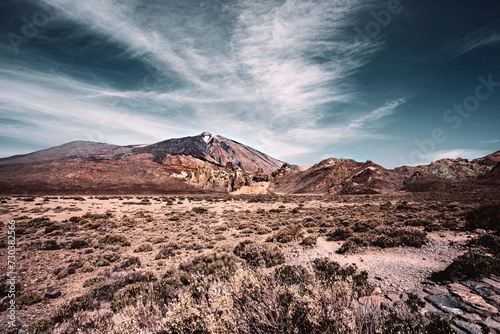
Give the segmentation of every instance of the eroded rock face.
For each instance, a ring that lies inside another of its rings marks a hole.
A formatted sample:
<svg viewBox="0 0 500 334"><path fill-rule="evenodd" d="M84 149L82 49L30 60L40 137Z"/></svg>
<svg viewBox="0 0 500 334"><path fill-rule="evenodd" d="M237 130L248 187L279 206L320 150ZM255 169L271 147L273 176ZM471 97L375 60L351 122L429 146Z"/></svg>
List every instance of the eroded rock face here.
<svg viewBox="0 0 500 334"><path fill-rule="evenodd" d="M351 159L342 159L330 158L323 161L302 172L291 172L285 165L272 175L274 178L273 189L278 192L289 193L312 193L335 194L369 194L380 193L398 190L402 185L401 178L392 172L370 161L364 163L355 161Z"/></svg>
<svg viewBox="0 0 500 334"><path fill-rule="evenodd" d="M172 177L179 177L179 175L186 175L185 181L201 189L223 192L233 192L237 191L243 187L248 187L258 183L268 183L270 178L260 166L255 173L247 173L236 167L230 162L228 162L224 169L214 166L205 165L199 166L192 170L173 174ZM263 191L259 187L259 192Z"/></svg>
<svg viewBox="0 0 500 334"><path fill-rule="evenodd" d="M467 333L498 333L500 329L499 315L500 277L493 276L490 278L486 278L480 281L474 281L470 280L459 283L453 283L446 286L445 290L443 286L437 286L432 289L425 290L429 295L425 296L425 300L430 303L446 315L450 317L455 328Z"/></svg>

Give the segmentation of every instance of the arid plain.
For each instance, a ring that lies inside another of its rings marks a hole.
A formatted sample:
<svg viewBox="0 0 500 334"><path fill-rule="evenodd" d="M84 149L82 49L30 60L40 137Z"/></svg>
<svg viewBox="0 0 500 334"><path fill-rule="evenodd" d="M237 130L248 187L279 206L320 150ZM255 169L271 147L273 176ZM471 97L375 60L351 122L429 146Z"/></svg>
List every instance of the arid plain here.
<svg viewBox="0 0 500 334"><path fill-rule="evenodd" d="M163 333L202 333L261 332L286 333L287 329L301 324L315 332L348 333L391 332L390 328L401 326L421 328L422 332L429 332L430 325L440 329L436 333L467 331L468 325L493 333L498 330L499 285L498 276L498 227L478 225L473 214L490 214L498 219L500 206L491 202L500 200L500 192L488 190L457 193L437 192L331 196L306 195L106 196L3 197L1 201L2 249L6 250L6 223L15 219L17 256L17 317L20 327L30 333L124 332ZM446 286L451 282L481 280L490 280L490 294L482 296L484 304L469 305ZM434 302L432 295L446 295L468 305L452 307L444 302ZM480 257L467 264L467 254ZM2 318L7 316L6 305L2 304ZM260 331L254 331L258 322Z"/></svg>

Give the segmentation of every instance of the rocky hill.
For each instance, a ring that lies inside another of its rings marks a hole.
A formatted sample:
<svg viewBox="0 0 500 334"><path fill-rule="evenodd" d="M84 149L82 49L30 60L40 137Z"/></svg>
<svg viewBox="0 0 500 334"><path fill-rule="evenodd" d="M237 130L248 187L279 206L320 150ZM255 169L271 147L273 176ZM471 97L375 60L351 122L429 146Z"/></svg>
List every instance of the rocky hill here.
<svg viewBox="0 0 500 334"><path fill-rule="evenodd" d="M482 186L498 186L500 182L500 151L472 161L460 158L438 160L428 165L416 166L405 166L390 170L371 161L359 162L349 159L329 158L301 172L296 166L287 164L245 145L219 135L206 132L196 136L167 140L149 145L119 146L93 142L77 141L29 154L0 159L0 194L124 194L216 192L235 192L245 194L270 192L292 194L337 194L341 195L387 193L404 190L412 192L435 191L445 191Z"/></svg>
<svg viewBox="0 0 500 334"><path fill-rule="evenodd" d="M197 136L166 140L152 145L141 145L121 146L82 141L76 141L52 148L24 155L0 159L0 192L4 194L92 194L157 193L232 192L256 182L269 181L269 174L281 166L282 162L254 149L221 136L205 132Z"/></svg>
<svg viewBox="0 0 500 334"><path fill-rule="evenodd" d="M208 132L205 132L197 136L180 138L166 140L155 144L133 149L133 153L151 153L155 162L163 163L168 156L175 155L182 155L189 156L221 166L226 166L229 162L243 171L251 173L257 171L258 168L262 168L266 173L272 173L284 163L261 152L232 140L219 135L214 135Z"/></svg>
<svg viewBox="0 0 500 334"><path fill-rule="evenodd" d="M62 145L28 154L14 156L0 159L0 164L25 163L34 163L71 158L86 159L111 159L114 157L129 153L132 149L131 147L127 147L102 143L85 141L74 141Z"/></svg>
<svg viewBox="0 0 500 334"><path fill-rule="evenodd" d="M366 194L393 191L401 188L401 180L390 171L370 161L363 163L348 159L341 159L331 158L322 161L303 172L295 172L292 170L276 175L275 179L272 186L272 191L283 193L346 194Z"/></svg>

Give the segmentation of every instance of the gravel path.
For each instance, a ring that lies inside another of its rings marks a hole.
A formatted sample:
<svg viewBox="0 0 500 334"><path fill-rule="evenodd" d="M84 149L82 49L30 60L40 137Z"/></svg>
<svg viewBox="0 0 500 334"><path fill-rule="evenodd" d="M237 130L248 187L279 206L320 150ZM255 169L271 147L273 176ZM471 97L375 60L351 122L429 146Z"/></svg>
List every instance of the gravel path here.
<svg viewBox="0 0 500 334"><path fill-rule="evenodd" d="M455 232L434 232L428 234L429 243L421 248L415 248L401 247L384 249L372 248L362 250L354 254L345 255L337 254L336 250L340 248L343 242L329 242L320 236L315 247L303 250L290 250L290 264L296 264L306 263L318 257L327 257L343 265L355 263L360 270L367 271L371 281L382 289L385 293L410 292L421 294L422 290L422 283L432 272L444 269L458 256L465 252L463 245L470 238L470 234Z"/></svg>

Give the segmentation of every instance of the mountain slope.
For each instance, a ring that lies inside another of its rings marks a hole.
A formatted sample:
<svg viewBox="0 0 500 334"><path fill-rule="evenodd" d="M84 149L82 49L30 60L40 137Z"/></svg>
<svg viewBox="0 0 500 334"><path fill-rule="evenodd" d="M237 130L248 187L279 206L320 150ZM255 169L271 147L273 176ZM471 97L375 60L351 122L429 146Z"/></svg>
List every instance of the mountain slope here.
<svg viewBox="0 0 500 334"><path fill-rule="evenodd" d="M79 194L104 193L108 194L145 193L230 192L263 180L269 180L268 174L282 166L282 162L254 149L221 136L204 133L197 136L166 140L152 145L121 146L82 141L77 141L29 154L0 159L0 192L4 194Z"/></svg>
<svg viewBox="0 0 500 334"><path fill-rule="evenodd" d="M289 171L277 176L272 187L273 191L281 193L299 193L332 194L365 194L392 191L398 189L401 185L400 180L390 171L370 161L363 163L348 159L341 159L331 158L322 161L303 172L297 172Z"/></svg>
<svg viewBox="0 0 500 334"><path fill-rule="evenodd" d="M197 136L172 139L166 140L155 144L133 149L133 153L151 153L155 162L163 163L166 157L172 155L184 155L189 156L221 166L226 166L229 162L246 172L253 173L260 167L267 173L272 173L284 163L261 152L242 144L219 135L213 135L207 131Z"/></svg>
<svg viewBox="0 0 500 334"><path fill-rule="evenodd" d="M81 159L86 159L90 158L99 159L110 159L118 155L129 153L132 148L95 142L83 141L74 141L62 145L43 150L42 150L27 154L14 156L0 159L0 164L21 163L32 163L56 160L60 160L73 157L77 157Z"/></svg>

